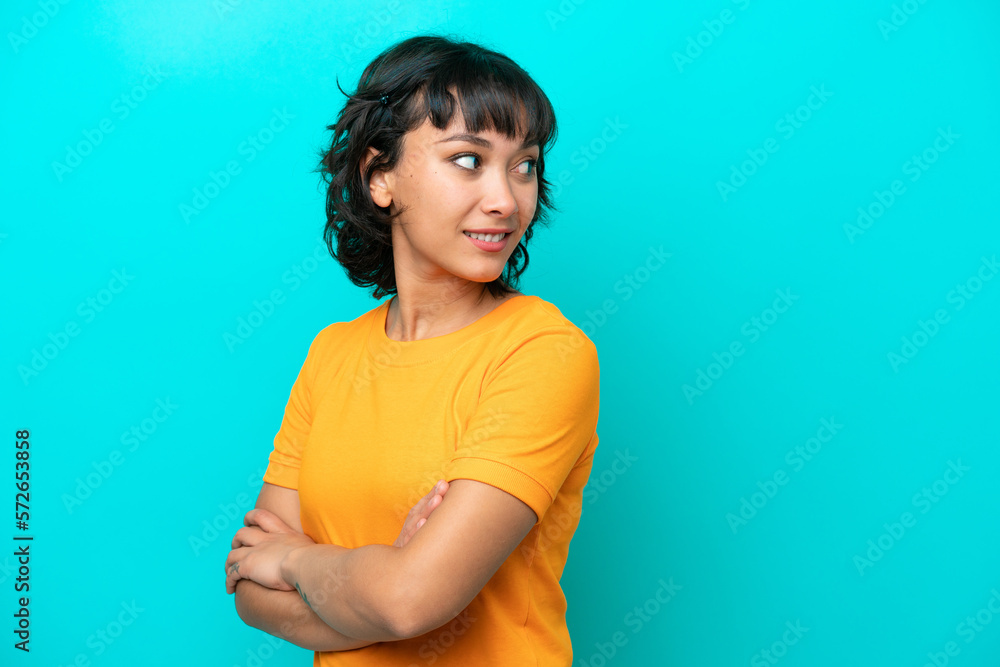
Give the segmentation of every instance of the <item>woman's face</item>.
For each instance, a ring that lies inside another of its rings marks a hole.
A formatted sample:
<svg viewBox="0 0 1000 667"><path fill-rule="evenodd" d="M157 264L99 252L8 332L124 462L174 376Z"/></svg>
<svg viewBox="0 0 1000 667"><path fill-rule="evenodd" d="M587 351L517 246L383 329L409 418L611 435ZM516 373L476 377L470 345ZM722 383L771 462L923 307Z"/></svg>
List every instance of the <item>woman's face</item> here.
<svg viewBox="0 0 1000 667"><path fill-rule="evenodd" d="M457 109L448 128L439 131L429 120L403 137L403 156L392 171L374 174L370 182L372 198L380 206L390 206L393 213L402 208L406 209L393 224L392 236L397 283L407 280L422 282L453 281L452 276L479 283L489 282L498 278L534 216L537 203L538 185L535 169L540 149L537 144L526 147L495 132L466 135L461 111ZM476 241L469 234L476 231L492 232L486 241ZM493 232L505 234L497 243Z"/></svg>

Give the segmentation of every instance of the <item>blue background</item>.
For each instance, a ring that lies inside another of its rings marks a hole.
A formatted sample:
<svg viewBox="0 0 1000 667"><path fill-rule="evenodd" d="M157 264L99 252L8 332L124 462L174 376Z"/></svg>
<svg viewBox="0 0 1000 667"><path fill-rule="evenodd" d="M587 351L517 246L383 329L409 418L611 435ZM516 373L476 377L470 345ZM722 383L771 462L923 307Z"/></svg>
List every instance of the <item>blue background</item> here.
<svg viewBox="0 0 1000 667"><path fill-rule="evenodd" d="M314 159L344 98L369 60L397 40L427 31L477 41L512 56L533 75L555 104L561 133L547 165L562 213L533 239L523 291L552 301L597 343L602 367L601 441L564 579L576 665L926 665L996 665L1000 640L997 514L1000 282L990 267L1000 249L996 205L1000 135L997 122L1000 6L989 1L778 3L720 0L678 3L536 2L125 2L7 2L0 11L4 217L1 223L3 434L31 429L31 654L13 650L14 558L0 557L1 662L17 664L178 665L307 665L312 655L242 624L225 592L223 565L232 534L252 504L293 381L314 335L330 322L352 319L376 305L322 252L323 199ZM283 301L238 345L224 338L276 289ZM5 515L2 554L13 552L14 517ZM100 639L122 614L132 622L109 644ZM153 420L158 400L175 407L163 422ZM147 430L142 441L121 440L134 427ZM14 449L8 444L3 468L14 471ZM680 586L666 604L663 583ZM203 210L184 216L201 193ZM3 493L14 504L9 471ZM218 176L233 161L238 174Z"/></svg>

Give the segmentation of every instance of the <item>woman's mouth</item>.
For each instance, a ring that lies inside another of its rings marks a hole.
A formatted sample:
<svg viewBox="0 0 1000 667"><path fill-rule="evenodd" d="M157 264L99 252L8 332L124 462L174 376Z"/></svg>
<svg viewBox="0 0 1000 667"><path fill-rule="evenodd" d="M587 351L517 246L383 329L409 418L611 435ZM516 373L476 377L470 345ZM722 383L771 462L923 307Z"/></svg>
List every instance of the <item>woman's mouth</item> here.
<svg viewBox="0 0 1000 667"><path fill-rule="evenodd" d="M477 248L492 252L497 252L503 249L510 234L509 233L491 234L486 234L463 232Z"/></svg>

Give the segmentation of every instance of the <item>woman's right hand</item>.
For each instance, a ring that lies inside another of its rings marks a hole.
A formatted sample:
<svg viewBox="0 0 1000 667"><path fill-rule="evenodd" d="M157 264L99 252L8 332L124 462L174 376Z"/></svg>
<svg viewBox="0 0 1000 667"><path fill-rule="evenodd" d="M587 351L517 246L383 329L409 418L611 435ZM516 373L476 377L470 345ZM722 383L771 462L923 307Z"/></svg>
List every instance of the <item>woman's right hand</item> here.
<svg viewBox="0 0 1000 667"><path fill-rule="evenodd" d="M408 514L400 533L393 545L397 547L403 547L426 521L435 508L439 506L449 486L448 482L440 479L432 489L413 506Z"/></svg>

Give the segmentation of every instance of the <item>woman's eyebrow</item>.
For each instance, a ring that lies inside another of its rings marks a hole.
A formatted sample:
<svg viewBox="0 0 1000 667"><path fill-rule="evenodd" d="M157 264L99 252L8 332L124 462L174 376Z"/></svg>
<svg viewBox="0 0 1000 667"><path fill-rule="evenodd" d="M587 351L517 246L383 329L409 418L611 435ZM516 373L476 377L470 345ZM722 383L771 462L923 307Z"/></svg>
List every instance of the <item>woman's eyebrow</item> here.
<svg viewBox="0 0 1000 667"><path fill-rule="evenodd" d="M478 145L491 150L493 147L492 143L486 139L475 134L461 133L440 140L434 143L441 143L455 141L464 141ZM519 149L520 150L533 146L537 146L539 142L526 139Z"/></svg>

